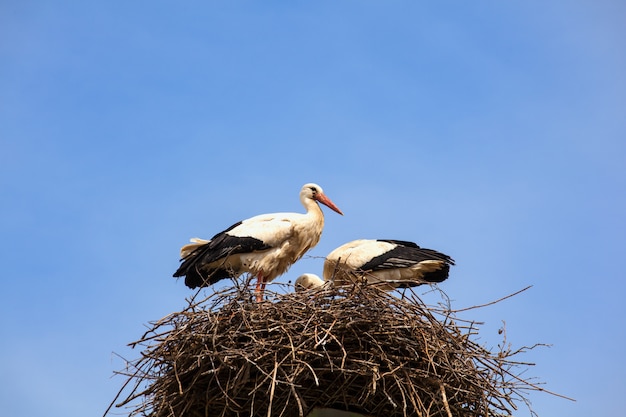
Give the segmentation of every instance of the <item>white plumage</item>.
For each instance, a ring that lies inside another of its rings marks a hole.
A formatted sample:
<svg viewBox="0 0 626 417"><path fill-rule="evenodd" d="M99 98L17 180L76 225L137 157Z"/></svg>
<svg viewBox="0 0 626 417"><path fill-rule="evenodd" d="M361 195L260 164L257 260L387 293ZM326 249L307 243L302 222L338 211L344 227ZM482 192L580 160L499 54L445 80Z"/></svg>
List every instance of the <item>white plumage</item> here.
<svg viewBox="0 0 626 417"><path fill-rule="evenodd" d="M315 274L310 273L306 273L301 275L296 279L295 283L295 287L296 291L300 291L312 289L321 287L325 285L325 283L320 277Z"/></svg>
<svg viewBox="0 0 626 417"><path fill-rule="evenodd" d="M257 301L261 300L265 284L283 273L319 241L324 225L324 216L318 202L341 214L341 210L325 195L321 187L315 183L304 184L300 192L300 200L307 213L278 213L259 215L239 222L219 233L209 240L194 238L191 243L181 248L182 263L173 277L185 277L185 284L191 288L211 285L224 278L237 277L244 273L251 273L257 277Z"/></svg>

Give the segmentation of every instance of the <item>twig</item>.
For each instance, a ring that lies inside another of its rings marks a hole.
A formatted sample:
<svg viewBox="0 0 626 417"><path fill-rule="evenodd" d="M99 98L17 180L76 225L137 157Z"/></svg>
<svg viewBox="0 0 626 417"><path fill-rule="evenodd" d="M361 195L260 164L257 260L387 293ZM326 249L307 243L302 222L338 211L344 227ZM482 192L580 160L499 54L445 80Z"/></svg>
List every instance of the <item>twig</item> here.
<svg viewBox="0 0 626 417"><path fill-rule="evenodd" d="M453 313L455 313L462 312L479 308L481 308L495 304L512 297L517 295L531 288L533 286L531 285L528 286L518 291L491 302L479 305L469 307L461 309L449 310Z"/></svg>

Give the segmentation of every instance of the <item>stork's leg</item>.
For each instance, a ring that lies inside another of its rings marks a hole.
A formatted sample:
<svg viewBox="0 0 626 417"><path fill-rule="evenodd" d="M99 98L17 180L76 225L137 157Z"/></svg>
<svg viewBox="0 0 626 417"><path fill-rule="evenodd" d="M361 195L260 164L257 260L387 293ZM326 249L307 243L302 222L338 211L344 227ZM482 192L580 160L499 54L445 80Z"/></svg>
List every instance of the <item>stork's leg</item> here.
<svg viewBox="0 0 626 417"><path fill-rule="evenodd" d="M265 287L265 282L263 281L263 277L261 273L260 272L257 276L257 284L255 289L256 297L256 301L258 302L262 302L263 300L263 294Z"/></svg>

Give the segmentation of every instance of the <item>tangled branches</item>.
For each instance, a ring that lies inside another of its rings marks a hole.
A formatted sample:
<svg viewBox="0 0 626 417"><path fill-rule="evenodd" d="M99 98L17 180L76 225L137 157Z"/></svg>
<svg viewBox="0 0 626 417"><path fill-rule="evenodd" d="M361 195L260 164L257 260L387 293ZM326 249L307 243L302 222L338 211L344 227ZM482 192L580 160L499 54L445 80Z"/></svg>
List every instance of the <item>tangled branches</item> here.
<svg viewBox="0 0 626 417"><path fill-rule="evenodd" d="M131 345L144 347L141 358L128 363L126 370L118 372L128 377L119 405L131 408L130 416L141 415L154 417L205 416L305 416L315 407L326 407L378 416L415 416L432 417L509 415L525 397L526 391L543 389L519 376L531 364L514 360L517 355L532 347L512 351L504 344L494 353L472 341L477 332L477 323L460 320L446 307L425 305L413 291L401 298L368 286L357 285L350 288L317 290L299 293L269 293L269 301L256 303L246 286L238 286L214 293L200 302L191 301L186 309L161 319L139 340Z"/></svg>

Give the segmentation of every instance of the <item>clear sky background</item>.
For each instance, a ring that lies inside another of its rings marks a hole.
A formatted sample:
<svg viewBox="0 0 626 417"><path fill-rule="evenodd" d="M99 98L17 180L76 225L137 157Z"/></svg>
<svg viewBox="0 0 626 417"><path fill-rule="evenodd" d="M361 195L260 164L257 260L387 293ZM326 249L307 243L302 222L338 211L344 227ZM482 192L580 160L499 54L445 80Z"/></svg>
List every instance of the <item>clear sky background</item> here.
<svg viewBox="0 0 626 417"><path fill-rule="evenodd" d="M623 415L625 326L626 180L626 6L623 1L445 1L83 2L3 1L0 5L0 210L2 285L0 293L0 403L5 416L100 416L125 380L111 375L124 366L114 352L132 360L140 354L125 345L141 337L147 323L183 308L192 291L170 276L178 265L178 248L192 236L208 237L241 219L268 212L302 211L297 192L305 182L318 182L346 215L342 217L326 209L326 227L319 246L277 281L287 283L303 272L321 272L323 256L342 243L358 238L402 238L452 255L458 263L442 286L456 308L486 303L533 284L533 288L507 301L463 315L485 323L479 342L495 348L503 319L514 348L539 342L553 345L519 357L538 364L527 373L547 383L546 388L577 399L577 403L536 392L529 396L539 416Z"/></svg>

